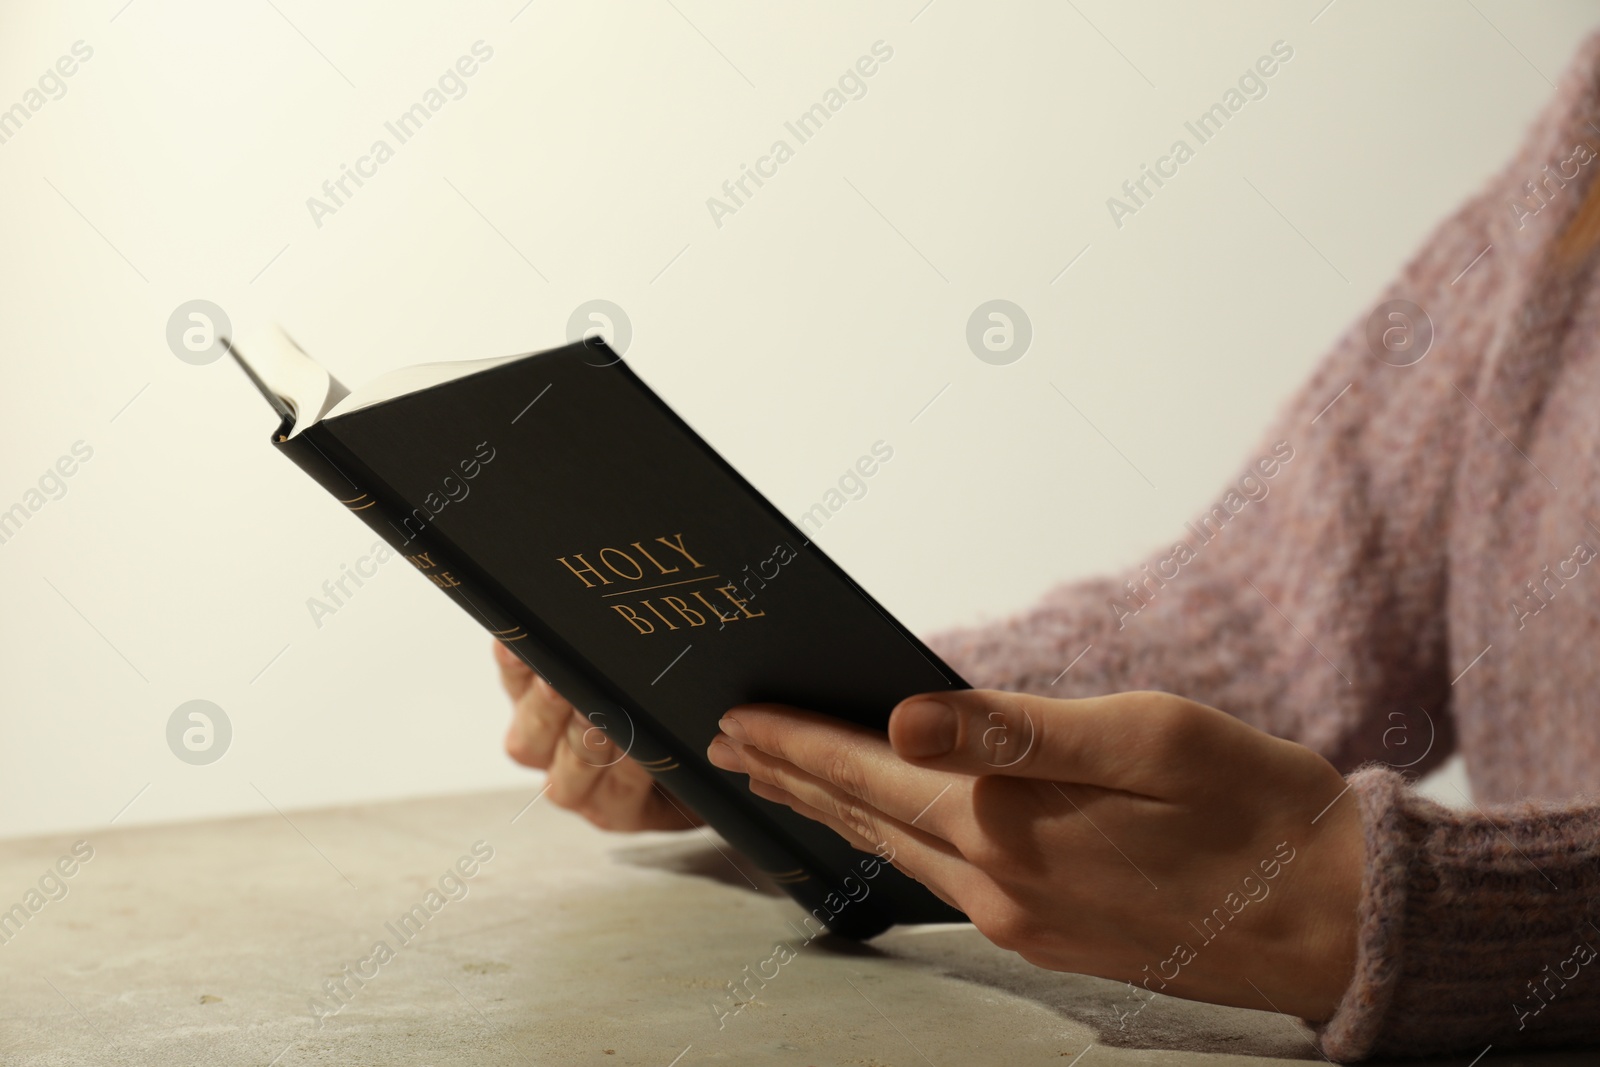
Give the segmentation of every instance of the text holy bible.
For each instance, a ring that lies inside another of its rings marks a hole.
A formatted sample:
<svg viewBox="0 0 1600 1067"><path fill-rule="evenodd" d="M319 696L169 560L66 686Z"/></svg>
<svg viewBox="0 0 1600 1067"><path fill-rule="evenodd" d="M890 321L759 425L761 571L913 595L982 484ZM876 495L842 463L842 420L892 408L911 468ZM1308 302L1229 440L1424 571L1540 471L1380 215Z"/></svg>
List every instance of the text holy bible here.
<svg viewBox="0 0 1600 1067"><path fill-rule="evenodd" d="M870 855L853 849L831 830L750 793L743 777L714 768L703 756L724 711L743 702L772 701L813 709L882 730L895 703L914 693L967 687L966 683L834 564L598 339L518 357L406 368L351 394L282 336L230 351L281 417L273 444L543 677L615 743L783 888L819 923L846 937L867 938L896 923L961 921L964 917L885 862L892 842Z"/></svg>

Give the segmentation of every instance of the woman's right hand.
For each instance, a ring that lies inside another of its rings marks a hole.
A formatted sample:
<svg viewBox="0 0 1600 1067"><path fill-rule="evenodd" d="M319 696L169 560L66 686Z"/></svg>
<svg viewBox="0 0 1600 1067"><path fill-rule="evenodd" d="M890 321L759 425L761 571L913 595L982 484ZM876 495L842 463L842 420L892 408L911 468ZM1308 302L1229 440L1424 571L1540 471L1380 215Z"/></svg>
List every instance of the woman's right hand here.
<svg viewBox="0 0 1600 1067"><path fill-rule="evenodd" d="M503 685L513 702L513 715L505 740L506 752L520 764L548 772L548 798L558 806L577 812L601 829L620 831L680 830L702 825L702 821L657 784L651 775L624 753L533 670L501 642L493 643Z"/></svg>

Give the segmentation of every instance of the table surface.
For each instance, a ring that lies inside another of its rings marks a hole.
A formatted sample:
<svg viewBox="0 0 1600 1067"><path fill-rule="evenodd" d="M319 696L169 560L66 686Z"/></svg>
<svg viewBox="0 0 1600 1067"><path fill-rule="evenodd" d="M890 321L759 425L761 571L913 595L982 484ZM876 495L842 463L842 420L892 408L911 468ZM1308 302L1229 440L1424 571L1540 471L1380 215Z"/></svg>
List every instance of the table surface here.
<svg viewBox="0 0 1600 1067"><path fill-rule="evenodd" d="M862 947L821 938L805 943L790 926L803 913L709 833L608 836L526 791L437 798L160 827L118 828L0 844L0 910L20 901L80 838L94 855L38 897L44 903L0 949L0 1064L160 1063L165 1067L206 1064L625 1065L768 1064L870 1067L1034 1063L1239 1065L1321 1061L1302 1026L1287 1017L1158 997L1119 1026L1119 1013L1138 1007L1123 984L1038 970L963 927L897 928ZM1490 1053L1480 1064L1591 1065L1593 1051L1505 1057ZM736 1014L726 988L748 968L777 974ZM464 856L471 878L444 878ZM345 983L339 1000L325 990L324 981Z"/></svg>

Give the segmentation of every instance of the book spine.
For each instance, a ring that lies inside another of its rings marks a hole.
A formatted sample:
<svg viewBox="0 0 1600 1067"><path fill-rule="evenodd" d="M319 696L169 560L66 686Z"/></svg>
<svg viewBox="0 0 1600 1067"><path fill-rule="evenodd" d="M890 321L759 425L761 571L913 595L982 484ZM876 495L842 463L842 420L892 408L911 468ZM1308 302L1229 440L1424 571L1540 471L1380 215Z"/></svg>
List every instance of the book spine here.
<svg viewBox="0 0 1600 1067"><path fill-rule="evenodd" d="M701 767L702 759L684 752L669 732L657 728L649 716L612 688L540 620L520 614L493 594L496 585L429 524L408 524L410 509L321 424L287 438L287 419L273 440L277 448L419 570L495 637L516 653L665 788L687 804L764 873L835 934L858 939L872 937L893 923L877 904L855 899L821 862L783 843L789 835L749 809L750 799L728 795L734 788ZM748 879L748 874L730 858L730 862Z"/></svg>

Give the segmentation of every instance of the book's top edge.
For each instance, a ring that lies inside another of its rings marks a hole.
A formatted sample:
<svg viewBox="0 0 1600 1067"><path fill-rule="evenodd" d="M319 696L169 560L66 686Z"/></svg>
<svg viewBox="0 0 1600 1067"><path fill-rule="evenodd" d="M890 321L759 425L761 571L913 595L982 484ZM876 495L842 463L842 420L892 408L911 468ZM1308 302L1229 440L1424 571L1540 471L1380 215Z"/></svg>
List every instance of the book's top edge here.
<svg viewBox="0 0 1600 1067"><path fill-rule="evenodd" d="M577 356L590 366L600 368L616 365L626 366L621 357L599 338L591 338L554 348L529 352L514 356L498 358L490 365L457 377L366 404L348 411L331 413L319 422L331 423L429 394L435 391L478 379L484 376L522 365L531 360ZM586 352L603 353L603 362L592 359Z"/></svg>

